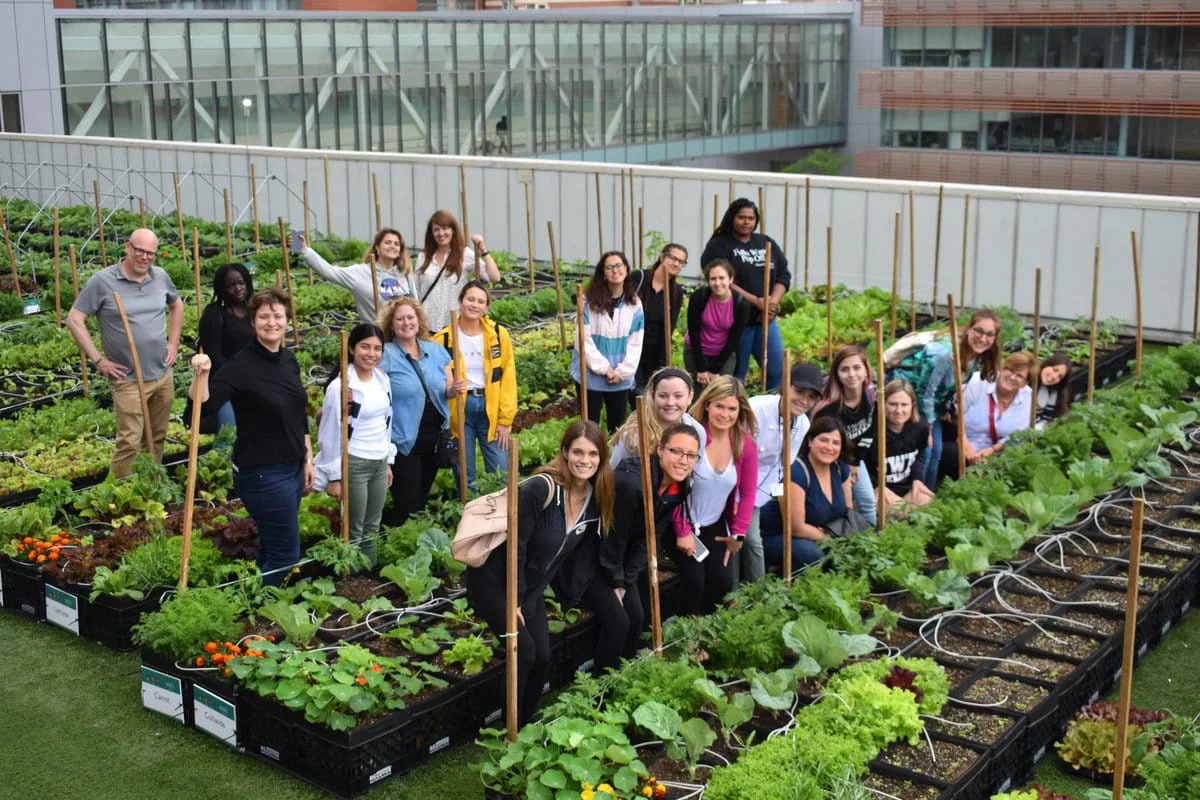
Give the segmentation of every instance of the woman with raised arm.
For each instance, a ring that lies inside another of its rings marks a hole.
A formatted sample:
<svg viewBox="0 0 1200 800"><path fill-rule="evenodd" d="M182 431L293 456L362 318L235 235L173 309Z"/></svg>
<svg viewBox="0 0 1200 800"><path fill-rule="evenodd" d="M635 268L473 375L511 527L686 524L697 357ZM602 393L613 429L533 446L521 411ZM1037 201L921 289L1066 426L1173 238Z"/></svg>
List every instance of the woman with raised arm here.
<svg viewBox="0 0 1200 800"><path fill-rule="evenodd" d="M377 232L371 245L363 255L363 262L342 267L331 265L301 237L301 255L306 264L325 279L348 289L353 296L360 322L376 322L377 313L370 261L374 257L380 308L396 296L416 296L416 283L403 235L396 228L384 227Z"/></svg>
<svg viewBox="0 0 1200 800"><path fill-rule="evenodd" d="M644 332L644 318L643 309L632 284L627 280L629 266L624 254L618 251L608 251L601 256L584 291L583 325L584 329L584 359L582 364L577 350L572 353L571 375L587 392L589 418L599 424L602 411L606 411L607 428L611 434L622 426L627 417L629 392L634 387L634 377L641 356Z"/></svg>
<svg viewBox="0 0 1200 800"><path fill-rule="evenodd" d="M494 283L500 280L500 272L481 235L475 234L470 238L474 248L468 247L458 221L450 211L440 210L432 215L427 224L423 249L417 257L415 270L420 300L433 331L449 325L451 313L456 307L458 296L464 284L474 278ZM482 264L476 264L475 249L479 252Z"/></svg>
<svg viewBox="0 0 1200 800"><path fill-rule="evenodd" d="M916 506L927 505L935 495L923 482L925 451L927 447L929 426L919 418L915 391L908 381L895 378L884 387L883 412L885 416L887 434L885 457L885 497L889 510L904 503ZM873 440L866 454L865 463L875 485L879 485L878 466L878 441Z"/></svg>
<svg viewBox="0 0 1200 800"><path fill-rule="evenodd" d="M555 458L519 486L517 542L518 664L518 719L523 726L536 711L551 664L548 619L544 591L554 581L557 598L566 606L572 605L587 586L596 567L596 552L614 525L614 478L607 461L607 445L601 429L591 421L576 420L566 428ZM507 547L501 546L493 550L481 567L467 569L465 578L469 600L497 636L506 633ZM573 566L569 581L555 580L569 563ZM578 559L573 555L577 547L586 548Z"/></svg>
<svg viewBox="0 0 1200 800"><path fill-rule="evenodd" d="M684 343L684 364L699 386L706 386L715 376L732 375L736 372L738 346L752 309L748 301L733 291L734 269L728 260L717 258L705 265L703 272L707 285L692 293L688 307L688 327Z"/></svg>
<svg viewBox="0 0 1200 800"><path fill-rule="evenodd" d="M205 308L199 320L198 338L200 347L211 359L211 368L214 373L256 338L247 301L254 293L252 277L246 267L239 263L229 263L218 268L213 279L213 299ZM227 425L236 426L236 421L231 402L227 402L218 409L215 416L215 422L218 429Z"/></svg>
<svg viewBox="0 0 1200 800"><path fill-rule="evenodd" d="M322 416L319 424L315 488L349 504L349 536L374 566L377 560L378 532L388 489L393 481L391 466L397 451L391 439L392 398L390 380L378 366L383 356L384 334L375 323L360 323L349 332L347 382L350 388L348 475L342 476L342 385L340 369L335 369L326 385Z"/></svg>
<svg viewBox="0 0 1200 800"><path fill-rule="evenodd" d="M663 247L658 257L650 269L636 271L629 276L643 309L645 328L642 351L635 376L635 387L630 400L644 390L651 375L663 366L669 366L664 339L664 285L669 286L670 295L671 331L676 329L685 294L677 279L687 264L688 250L680 244L670 243Z"/></svg>

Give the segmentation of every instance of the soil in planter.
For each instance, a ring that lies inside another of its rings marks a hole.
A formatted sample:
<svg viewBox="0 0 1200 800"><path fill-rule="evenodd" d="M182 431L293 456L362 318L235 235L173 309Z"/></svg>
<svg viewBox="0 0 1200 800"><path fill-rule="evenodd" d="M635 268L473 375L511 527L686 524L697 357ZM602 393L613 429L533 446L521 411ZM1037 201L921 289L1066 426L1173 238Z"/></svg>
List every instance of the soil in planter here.
<svg viewBox="0 0 1200 800"><path fill-rule="evenodd" d="M914 623L919 624L930 618L946 608L922 609L914 598L907 594L899 597L889 599L886 604L891 609L904 618L904 621L910 624Z"/></svg>
<svg viewBox="0 0 1200 800"><path fill-rule="evenodd" d="M378 587L388 583L377 575L367 574L348 578L338 583L335 593L352 601L359 604L370 598L376 596Z"/></svg>
<svg viewBox="0 0 1200 800"><path fill-rule="evenodd" d="M896 627L889 631L877 631L872 634L879 641L892 647L903 648L913 641L915 635L910 631L900 627Z"/></svg>
<svg viewBox="0 0 1200 800"><path fill-rule="evenodd" d="M1182 516L1170 522L1170 525L1177 527L1196 531L1200 533L1200 517L1188 516ZM1192 505L1191 510L1195 511L1197 507Z"/></svg>
<svg viewBox="0 0 1200 800"><path fill-rule="evenodd" d="M1020 712L1027 712L1036 707L1050 695L1050 689L994 675L987 675L975 681L963 694L963 698L969 702L994 706Z"/></svg>
<svg viewBox="0 0 1200 800"><path fill-rule="evenodd" d="M863 785L870 788L904 800L939 800L942 791L931 785L915 783L909 780L893 777L871 772L863 780Z"/></svg>
<svg viewBox="0 0 1200 800"><path fill-rule="evenodd" d="M1060 615L1058 624L1064 627L1080 630L1085 633L1105 635L1111 635L1120 629L1122 625L1121 620L1114 617L1107 617L1099 614L1078 610L1068 610ZM1077 609L1081 607L1071 607Z"/></svg>
<svg viewBox="0 0 1200 800"><path fill-rule="evenodd" d="M945 632L942 632L937 638L937 643L945 652L936 650L932 645L933 637L932 633L926 633L926 640L919 643L914 649L914 654L933 657L942 656L964 663L980 666L993 663L978 656L994 657L1003 646Z"/></svg>
<svg viewBox="0 0 1200 800"><path fill-rule="evenodd" d="M1094 639L1075 634L1055 631L1052 635L1048 633L1040 633L1029 640L1027 647L1082 660L1086 658L1099 647L1099 643Z"/></svg>
<svg viewBox="0 0 1200 800"><path fill-rule="evenodd" d="M705 782L711 772L711 767L704 765L698 765L694 776L689 774L684 762L670 759L663 755L652 763L647 764L648 773L661 782L665 781L696 784Z"/></svg>
<svg viewBox="0 0 1200 800"><path fill-rule="evenodd" d="M926 726L930 731L959 737L990 746L1000 739L1005 732L1015 724L1015 720L1011 717L979 711L948 702L937 716L946 722L926 717Z"/></svg>
<svg viewBox="0 0 1200 800"><path fill-rule="evenodd" d="M1060 599L1064 598L1080 586L1081 582L1063 577L1043 575L1031 575L1027 577L1035 582L1040 589L1054 597ZM1013 587L1013 591L1043 597L1040 593L1036 592L1030 587L1020 584Z"/></svg>
<svg viewBox="0 0 1200 800"><path fill-rule="evenodd" d="M1084 593L1078 600L1089 603L1103 604L1106 609L1124 611L1126 596L1125 592L1108 589L1094 588ZM1150 594L1143 592L1139 594L1138 605L1139 609L1144 608L1146 604L1151 598Z"/></svg>
<svg viewBox="0 0 1200 800"><path fill-rule="evenodd" d="M1124 555L1127 549L1127 545L1122 542L1106 541L1098 538L1090 543L1082 545L1088 555L1096 555L1101 557L1114 558L1120 557ZM1127 535L1128 530L1124 531Z"/></svg>
<svg viewBox="0 0 1200 800"><path fill-rule="evenodd" d="M1090 575L1098 573L1103 569L1105 565L1103 560L1097 557L1068 554L1059 558L1057 553L1052 554L1048 553L1044 555L1044 560L1040 562L1040 566L1056 571L1060 571L1075 575Z"/></svg>
<svg viewBox="0 0 1200 800"><path fill-rule="evenodd" d="M928 741L922 739L918 745L914 746L904 742L896 742L891 745L879 756L879 760L921 774L937 778L951 784L964 774L979 757L979 753L963 746L934 739L932 753Z"/></svg>
<svg viewBox="0 0 1200 800"><path fill-rule="evenodd" d="M955 629L961 631L1001 641L1007 641L1014 638L1029 626L1026 622L994 617L989 619L975 617L962 620L955 625Z"/></svg>
<svg viewBox="0 0 1200 800"><path fill-rule="evenodd" d="M955 667L942 664L942 668L949 680L950 686L953 687L961 684L974 673L974 669L965 667Z"/></svg>
<svg viewBox="0 0 1200 800"><path fill-rule="evenodd" d="M1151 551L1143 551L1141 558L1142 565L1159 567L1173 572L1177 572L1187 565L1190 560L1189 558Z"/></svg>
<svg viewBox="0 0 1200 800"><path fill-rule="evenodd" d="M1028 595L1011 592L1004 590L1002 597L1005 604L1022 612L1033 614L1048 614L1057 604L1040 595ZM976 608L986 613L1013 613L1010 609L1005 607L997 600L986 602Z"/></svg>
<svg viewBox="0 0 1200 800"><path fill-rule="evenodd" d="M1148 504L1153 506L1156 510L1166 510L1182 504L1186 495L1184 494L1167 491L1144 491L1143 495Z"/></svg>
<svg viewBox="0 0 1200 800"><path fill-rule="evenodd" d="M1167 583L1168 578L1161 576L1156 576L1140 573L1138 583L1140 591L1157 592ZM1127 569L1122 568L1103 578L1104 584L1112 586L1126 586L1128 581L1128 573Z"/></svg>
<svg viewBox="0 0 1200 800"><path fill-rule="evenodd" d="M1049 682L1057 682L1062 678L1074 671L1078 665L1074 663L1017 652L1007 656L1008 661L997 668L1012 673L1035 678ZM1014 661L1023 664L1024 668L1012 663Z"/></svg>
<svg viewBox="0 0 1200 800"><path fill-rule="evenodd" d="M1160 521L1171 510L1171 506L1160 506L1147 503L1143 512L1145 519ZM1127 506L1115 505L1108 507L1108 514L1117 520L1127 522L1132 521L1132 509ZM1105 521L1104 530L1114 533L1114 526ZM1179 496L1172 495L1175 499L1174 504L1179 502ZM1128 535L1128 527L1125 533L1117 535Z"/></svg>
<svg viewBox="0 0 1200 800"><path fill-rule="evenodd" d="M1183 534L1174 534L1164 529L1156 532L1153 538L1143 540L1155 547L1160 549L1189 554L1193 556L1200 552L1200 540Z"/></svg>
<svg viewBox="0 0 1200 800"><path fill-rule="evenodd" d="M478 674L477 672L470 676L463 672L463 668L461 664L446 664L444 658L447 650L440 650L431 657L426 657L416 656L417 660L426 659L435 665L439 671L443 672L453 677L458 680L466 679ZM493 657L488 663L484 665L483 670L486 670L496 663L497 654L493 652Z"/></svg>
<svg viewBox="0 0 1200 800"><path fill-rule="evenodd" d="M527 409L517 413L513 422L513 431L518 432L551 419L556 419L580 416L578 397L573 396L541 408Z"/></svg>

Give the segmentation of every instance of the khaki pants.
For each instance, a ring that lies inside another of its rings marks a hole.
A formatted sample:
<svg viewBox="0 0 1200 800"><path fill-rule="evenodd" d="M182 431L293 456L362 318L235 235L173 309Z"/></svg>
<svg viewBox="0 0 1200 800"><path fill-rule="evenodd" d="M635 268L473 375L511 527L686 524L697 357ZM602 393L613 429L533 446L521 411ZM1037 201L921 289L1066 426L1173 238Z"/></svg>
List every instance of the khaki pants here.
<svg viewBox="0 0 1200 800"><path fill-rule="evenodd" d="M125 477L131 473L130 463L139 451L144 449L143 416L136 380L108 380L113 399L116 421L115 449L110 473L115 477ZM161 462L174 393L173 373L169 372L160 379L144 382L153 435L154 455L155 460Z"/></svg>

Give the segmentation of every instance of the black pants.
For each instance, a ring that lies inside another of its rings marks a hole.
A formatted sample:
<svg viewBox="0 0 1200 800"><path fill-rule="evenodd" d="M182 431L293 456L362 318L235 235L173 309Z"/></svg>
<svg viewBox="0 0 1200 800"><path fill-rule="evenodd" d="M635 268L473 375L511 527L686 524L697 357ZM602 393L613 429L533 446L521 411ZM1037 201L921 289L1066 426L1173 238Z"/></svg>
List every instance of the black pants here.
<svg viewBox="0 0 1200 800"><path fill-rule="evenodd" d="M600 629L593 671L598 675L608 668L616 669L621 658L633 658L637 653L645 620L642 603L636 583L627 587L623 600L618 600L613 589L600 580L593 580L582 597L582 605L595 615Z"/></svg>
<svg viewBox="0 0 1200 800"><path fill-rule="evenodd" d="M518 668L517 687L519 724L523 726L531 720L538 707L544 685L549 675L551 659L547 609L540 588L520 607L525 621L524 625L518 624ZM465 575L468 599L478 614L483 617L494 634L499 638L506 630L506 596L504 583L493 579L484 569L468 568Z"/></svg>
<svg viewBox="0 0 1200 800"><path fill-rule="evenodd" d="M389 526L402 525L409 517L423 509L426 504L438 470L435 461L435 452L443 417L431 404L427 403L419 426L418 435L408 455L397 453L393 464L392 507L386 521Z"/></svg>
<svg viewBox="0 0 1200 800"><path fill-rule="evenodd" d="M628 415L629 390L611 391L603 391L588 389L587 391L588 411L588 419L596 423L600 423L602 408L607 409L607 428L610 435L614 433L625 421ZM579 387L577 383L577 397Z"/></svg>
<svg viewBox="0 0 1200 800"><path fill-rule="evenodd" d="M678 548L674 536L668 537L666 548L680 575L682 583L680 613L690 615L709 614L733 587L731 566L725 564L726 544L722 541L716 541L718 536L729 536L727 525L722 519L718 522L700 529L699 538L708 548L709 554L703 562L698 562Z"/></svg>
<svg viewBox="0 0 1200 800"><path fill-rule="evenodd" d="M944 478L958 479L962 477L959 473L958 465L959 451L957 439L957 424L939 420L937 424L942 425L942 448L938 468L938 475L937 480L938 486ZM936 487L928 487L933 491Z"/></svg>

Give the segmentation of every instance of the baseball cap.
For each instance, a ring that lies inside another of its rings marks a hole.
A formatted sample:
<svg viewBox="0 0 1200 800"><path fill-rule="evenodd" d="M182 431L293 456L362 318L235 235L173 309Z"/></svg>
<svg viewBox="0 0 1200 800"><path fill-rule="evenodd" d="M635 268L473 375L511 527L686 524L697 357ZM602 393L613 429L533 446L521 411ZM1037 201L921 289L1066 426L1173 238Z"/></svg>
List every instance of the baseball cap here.
<svg viewBox="0 0 1200 800"><path fill-rule="evenodd" d="M809 363L801 363L793 366L790 375L790 386L797 389L810 389L820 392L824 383L822 374L819 368Z"/></svg>

